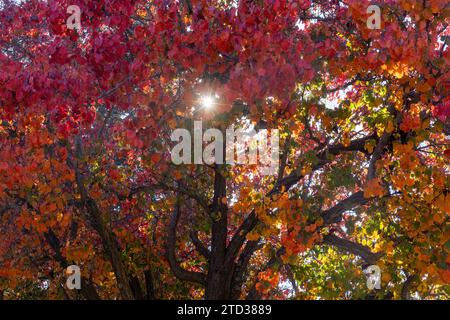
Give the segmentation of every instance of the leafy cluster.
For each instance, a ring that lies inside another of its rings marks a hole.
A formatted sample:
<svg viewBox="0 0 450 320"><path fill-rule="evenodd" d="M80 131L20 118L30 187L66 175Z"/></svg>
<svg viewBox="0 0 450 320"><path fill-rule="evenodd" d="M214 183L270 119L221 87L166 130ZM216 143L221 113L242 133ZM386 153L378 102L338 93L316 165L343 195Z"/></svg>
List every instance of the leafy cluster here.
<svg viewBox="0 0 450 320"><path fill-rule="evenodd" d="M0 3L0 297L7 299L245 299L367 299L440 299L449 298L450 124L448 25L449 5L445 0L379 0L383 25L378 31L367 28L369 0L95 0L5 0ZM280 166L276 176L263 176L258 165L172 165L170 133L177 128L193 129L193 121L202 119L204 128L262 128L280 130ZM76 292L65 289L65 268L76 263L82 270L82 289ZM368 291L364 271L368 265L378 265L382 272L381 290ZM72 4L81 7L81 29L68 30L66 9ZM213 109L201 109L202 96L218 97Z"/></svg>

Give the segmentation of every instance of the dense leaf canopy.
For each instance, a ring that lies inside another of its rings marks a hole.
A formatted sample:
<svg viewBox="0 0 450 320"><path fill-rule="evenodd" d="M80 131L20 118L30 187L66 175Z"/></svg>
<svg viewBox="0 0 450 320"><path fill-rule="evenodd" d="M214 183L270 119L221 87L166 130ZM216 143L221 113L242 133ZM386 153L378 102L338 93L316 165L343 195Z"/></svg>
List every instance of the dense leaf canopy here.
<svg viewBox="0 0 450 320"><path fill-rule="evenodd" d="M9 299L248 299L366 299L448 298L450 234L450 124L448 25L449 6L446 0L379 0L382 23L379 30L368 29L368 0L50 0L0 1L0 296ZM262 175L259 165L174 165L171 160L171 134L175 128L192 129L194 120L202 120L204 128L250 127L280 131L280 166L275 176ZM70 265L79 265L82 273L82 290L67 291L65 269ZM379 266L382 273L380 290L368 290L364 270L371 265ZM77 5L81 10L81 29L67 29L68 6ZM201 102L204 96L215 96L215 104L206 110Z"/></svg>

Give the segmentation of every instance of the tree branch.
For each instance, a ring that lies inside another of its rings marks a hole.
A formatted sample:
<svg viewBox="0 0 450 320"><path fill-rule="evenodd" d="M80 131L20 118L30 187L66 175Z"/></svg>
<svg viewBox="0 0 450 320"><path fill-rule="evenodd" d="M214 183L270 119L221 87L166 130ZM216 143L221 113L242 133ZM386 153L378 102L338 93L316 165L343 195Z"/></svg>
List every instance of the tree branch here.
<svg viewBox="0 0 450 320"><path fill-rule="evenodd" d="M195 247L197 251L207 259L211 258L210 257L210 252L203 244L198 237L198 231L192 231L191 230L190 235L191 240Z"/></svg>
<svg viewBox="0 0 450 320"><path fill-rule="evenodd" d="M336 156L342 152L351 152L356 151L365 152L365 144L368 140L376 138L375 134L351 141L349 145L345 146L342 144L338 144L330 146L318 154L319 162L313 167L313 171L319 170L321 168L332 161L329 157L329 153ZM247 217L235 233L227 249L227 260L234 260L245 241L247 235L257 224L258 220L254 209ZM277 182L273 188L267 195L269 197L280 192L281 192L283 186L285 192L287 191L299 181L305 177L295 171ZM326 216L329 220L339 213L340 207L339 207L332 211L325 212ZM358 200L364 203L363 193L361 192L362 199ZM344 207L349 204L343 203Z"/></svg>
<svg viewBox="0 0 450 320"><path fill-rule="evenodd" d="M261 245L259 245L259 241L248 241L245 246L236 264L233 277L232 290L232 299L239 299L240 294L242 285L243 285L245 280L245 276L247 272L248 265L252 256L254 252L261 248Z"/></svg>
<svg viewBox="0 0 450 320"><path fill-rule="evenodd" d="M55 258L65 270L69 265L69 263L66 258L62 256L61 250L61 246L60 241L55 234L51 228L44 235L44 237L54 252ZM81 287L80 291L83 296L88 300L99 300L101 299L97 291L91 282L87 278L83 277L81 279Z"/></svg>
<svg viewBox="0 0 450 320"><path fill-rule="evenodd" d="M75 152L76 163L69 158L68 159L69 163L73 168L75 172L75 176L78 192L80 195L85 208L87 210L92 226L97 232L102 240L102 243L111 263L117 282L119 290L123 299L128 300L132 300L134 297L126 271L121 259L120 252L114 236L106 226L103 220L102 213L94 200L89 195L89 193L85 186L84 176L80 172L78 166L78 162L83 156L82 152L81 139L76 137Z"/></svg>
<svg viewBox="0 0 450 320"><path fill-rule="evenodd" d="M419 277L416 275L409 275L406 280L401 290L401 298L404 300L409 300L411 299L410 294L413 284L419 280Z"/></svg>
<svg viewBox="0 0 450 320"><path fill-rule="evenodd" d="M146 300L154 300L156 299L155 294L154 284L153 281L154 281L153 276L151 270L147 270L145 271L144 272L145 281L146 291L146 297L145 295Z"/></svg>
<svg viewBox="0 0 450 320"><path fill-rule="evenodd" d="M371 158L369 165L367 177L367 182L376 178L376 162L382 157L384 148L387 146L392 135L386 132L382 135L382 136L377 145Z"/></svg>
<svg viewBox="0 0 450 320"><path fill-rule="evenodd" d="M360 191L355 193L349 197L341 201L337 204L331 208L322 212L322 217L324 221L324 226L326 226L334 223L338 223L342 218L342 213L349 210L353 208L357 205L363 205L367 203L368 199L364 198L364 191Z"/></svg>
<svg viewBox="0 0 450 320"><path fill-rule="evenodd" d="M166 254L172 271L178 279L187 281L194 282L204 285L206 285L206 279L203 273L188 271L184 269L179 265L177 261L175 252L176 242L176 231L178 224L180 216L180 198L178 195L176 204L168 229L167 246L167 250Z"/></svg>
<svg viewBox="0 0 450 320"><path fill-rule="evenodd" d="M332 234L331 234L324 237L324 243L334 246L347 252L353 254L362 258L367 264L371 265L376 264L380 257L384 255L384 253L373 253L369 247L365 246L337 236Z"/></svg>

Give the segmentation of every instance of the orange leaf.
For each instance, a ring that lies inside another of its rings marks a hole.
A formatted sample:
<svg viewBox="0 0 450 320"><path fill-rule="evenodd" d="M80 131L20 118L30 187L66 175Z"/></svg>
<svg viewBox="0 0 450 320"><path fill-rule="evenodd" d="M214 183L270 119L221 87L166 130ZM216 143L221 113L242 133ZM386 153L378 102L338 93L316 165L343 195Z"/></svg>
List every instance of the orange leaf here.
<svg viewBox="0 0 450 320"><path fill-rule="evenodd" d="M364 189L364 197L367 198L376 197L380 197L384 195L385 191L378 177L367 182Z"/></svg>

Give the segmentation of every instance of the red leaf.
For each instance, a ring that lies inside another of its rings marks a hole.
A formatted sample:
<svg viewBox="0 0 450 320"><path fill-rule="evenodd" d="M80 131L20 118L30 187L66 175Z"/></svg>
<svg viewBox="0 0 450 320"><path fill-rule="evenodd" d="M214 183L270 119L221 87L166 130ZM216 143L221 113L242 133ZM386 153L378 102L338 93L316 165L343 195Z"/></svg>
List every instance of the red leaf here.
<svg viewBox="0 0 450 320"><path fill-rule="evenodd" d="M445 156L450 157L450 149L448 149L444 151L444 155L447 155Z"/></svg>

